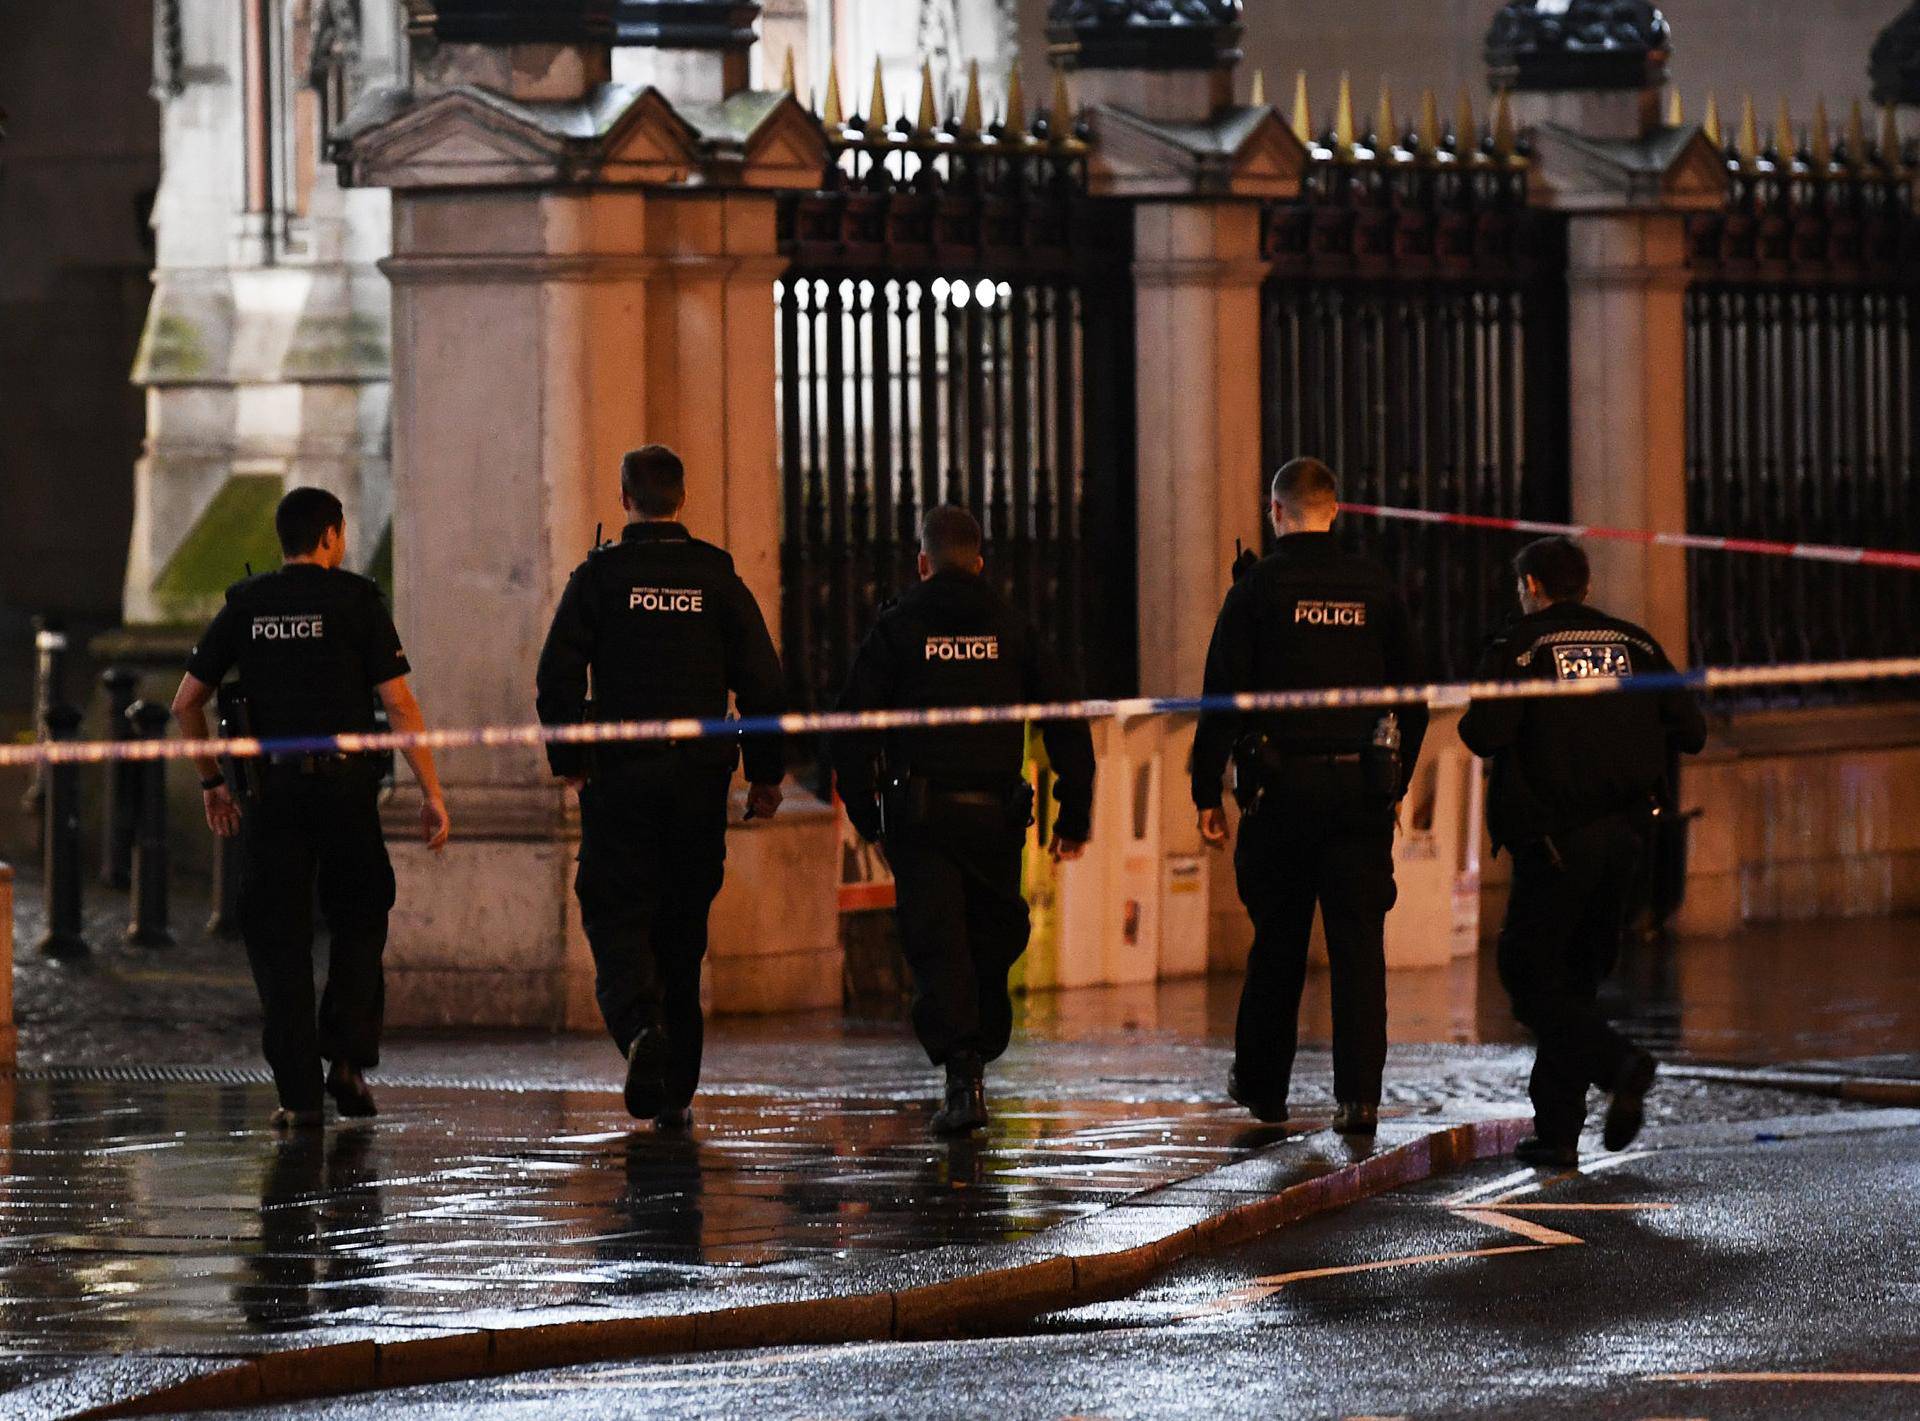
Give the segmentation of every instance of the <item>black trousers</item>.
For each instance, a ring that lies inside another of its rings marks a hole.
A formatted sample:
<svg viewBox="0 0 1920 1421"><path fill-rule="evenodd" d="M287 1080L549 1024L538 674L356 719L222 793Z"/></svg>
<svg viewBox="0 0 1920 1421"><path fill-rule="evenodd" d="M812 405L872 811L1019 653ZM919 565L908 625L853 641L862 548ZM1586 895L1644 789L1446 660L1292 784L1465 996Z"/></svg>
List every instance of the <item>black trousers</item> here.
<svg viewBox="0 0 1920 1421"><path fill-rule="evenodd" d="M596 967L596 996L607 1029L624 1056L643 1029L664 1027L670 1048L667 1087L668 1107L679 1108L691 1103L700 1077L704 1030L699 992L710 908L723 883L730 771L676 751L655 760L617 764L593 775L581 797L582 842L575 888Z"/></svg>
<svg viewBox="0 0 1920 1421"><path fill-rule="evenodd" d="M896 911L913 990L911 1013L915 1032L933 1064L942 1065L955 1053L972 1052L990 1062L1005 1053L1013 1029L1008 973L1027 948L1031 917L1021 889L1025 829L1010 827L1003 810L935 804L934 821L890 835L885 849L896 883Z"/></svg>
<svg viewBox="0 0 1920 1421"><path fill-rule="evenodd" d="M1301 761L1275 776L1258 811L1242 820L1235 857L1239 893L1255 927L1236 1028L1236 1071L1244 1088L1263 1101L1285 1102L1298 1042L1298 1017L1306 975L1315 906L1321 910L1331 970L1335 1095L1340 1102L1379 1103L1387 1044L1384 921L1395 900L1392 806L1368 791L1359 765Z"/></svg>
<svg viewBox="0 0 1920 1421"><path fill-rule="evenodd" d="M1645 815L1635 813L1612 816L1553 837L1515 850L1512 892L1498 947L1498 968L1518 1020L1537 1037L1537 1053L1530 1084L1538 1138L1556 1145L1575 1145L1584 1123L1588 1086L1608 1089L1638 1048L1609 1025L1596 1003L1598 988L1617 960L1625 915L1646 843Z"/></svg>
<svg viewBox="0 0 1920 1421"><path fill-rule="evenodd" d="M378 1063L384 1008L383 957L396 885L378 815L378 772L370 763L354 762L337 770L307 775L287 766L268 766L259 798L244 812L239 924L263 1010L263 1048L284 1107L312 1111L322 1105L322 1058L365 1068ZM315 896L331 937L327 982L316 1012L313 952Z"/></svg>

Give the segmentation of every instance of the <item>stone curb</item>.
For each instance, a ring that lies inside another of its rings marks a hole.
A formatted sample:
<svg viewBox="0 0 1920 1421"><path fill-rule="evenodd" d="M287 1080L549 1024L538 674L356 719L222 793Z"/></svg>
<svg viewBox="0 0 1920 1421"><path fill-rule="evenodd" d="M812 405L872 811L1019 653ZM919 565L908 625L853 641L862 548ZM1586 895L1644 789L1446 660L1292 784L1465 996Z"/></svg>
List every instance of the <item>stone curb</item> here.
<svg viewBox="0 0 1920 1421"><path fill-rule="evenodd" d="M1920 1107L1920 1080L1891 1077L1851 1077L1821 1072L1676 1065L1662 1067L1662 1074L1673 1078L1747 1086L1883 1106Z"/></svg>
<svg viewBox="0 0 1920 1421"><path fill-rule="evenodd" d="M81 1421L325 1399L354 1393L652 1356L758 1347L932 1339L982 1333L1044 1313L1125 1296L1177 1261L1207 1250L1231 1246L1306 1218L1509 1151L1531 1126L1524 1120L1493 1120L1452 1125L1259 1199L1216 1203L1197 1221L1125 1249L1058 1254L931 1284L848 1296L754 1304L672 1316L585 1320L465 1332L391 1342L353 1341L266 1354L137 1396L73 1413L69 1421ZM1189 1179L1139 1197L1176 1194Z"/></svg>

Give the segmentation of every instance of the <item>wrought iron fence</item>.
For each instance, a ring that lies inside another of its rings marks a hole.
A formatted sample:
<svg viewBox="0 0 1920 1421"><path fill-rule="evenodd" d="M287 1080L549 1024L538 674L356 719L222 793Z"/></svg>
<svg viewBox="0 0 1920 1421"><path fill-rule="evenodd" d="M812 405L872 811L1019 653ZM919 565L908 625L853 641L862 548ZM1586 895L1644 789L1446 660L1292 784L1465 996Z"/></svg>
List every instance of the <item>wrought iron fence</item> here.
<svg viewBox="0 0 1920 1421"><path fill-rule="evenodd" d="M1127 273L1129 223L1109 221L1085 194L1085 144L1070 132L1051 133L1046 115L1029 128L980 127L975 108L944 126L842 123L829 107L828 130L836 151L821 190L783 202L780 238L793 263L778 289L783 495L784 633L795 703L831 705L878 606L913 579L918 520L927 508L950 501L973 509L989 535L989 574L1052 640L1091 691L1129 693L1135 684L1131 312Z"/></svg>
<svg viewBox="0 0 1920 1421"><path fill-rule="evenodd" d="M1728 151L1730 199L1725 209L1691 219L1688 246L1694 277L1686 299L1689 526L1692 532L1920 550L1917 342L1920 329L1920 227L1910 197L1911 171L1893 133L1869 145L1857 111L1844 139L1832 143L1822 114L1797 143L1784 116L1773 142L1760 150L1750 115ZM1689 555L1692 657L1715 664L1809 661L1911 653L1920 593L1911 574L1848 566L1698 553ZM1915 694L1905 683L1822 691L1822 697Z"/></svg>
<svg viewBox="0 0 1920 1421"><path fill-rule="evenodd" d="M1421 125L1403 138L1356 137L1347 118L1309 145L1311 164L1300 200L1268 207L1264 243L1273 269L1264 292L1264 438L1267 470L1294 456L1318 456L1336 468L1350 500L1507 516L1561 518L1567 510L1565 229L1562 219L1527 208L1528 157L1515 142L1503 110L1482 130L1466 109L1443 134L1430 98ZM1361 522L1348 535L1392 569L1406 590L1433 675L1469 674L1487 634L1513 613L1509 560L1523 539L1506 534Z"/></svg>

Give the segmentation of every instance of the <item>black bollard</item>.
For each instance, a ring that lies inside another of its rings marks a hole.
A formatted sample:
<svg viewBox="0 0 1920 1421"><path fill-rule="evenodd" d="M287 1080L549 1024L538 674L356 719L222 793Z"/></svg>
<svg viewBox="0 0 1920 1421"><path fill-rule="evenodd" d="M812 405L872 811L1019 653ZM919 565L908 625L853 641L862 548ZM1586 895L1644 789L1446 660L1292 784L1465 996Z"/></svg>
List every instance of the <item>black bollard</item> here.
<svg viewBox="0 0 1920 1421"><path fill-rule="evenodd" d="M36 665L33 711L35 727L45 727L51 710L64 703L64 668L68 642L60 618L40 616L34 618ZM35 768L22 804L23 812L38 815L43 809L50 782L48 766L42 765Z"/></svg>
<svg viewBox="0 0 1920 1421"><path fill-rule="evenodd" d="M140 771L133 864L133 910L126 938L134 945L146 947L172 946L174 939L169 930L169 874L167 838L166 761L157 759L137 763ZM164 737L171 713L165 705L141 700L129 708L127 716L140 740L157 740Z"/></svg>
<svg viewBox="0 0 1920 1421"><path fill-rule="evenodd" d="M105 886L125 891L131 884L131 866L141 767L132 761L112 761L105 766L106 803L103 815L103 838L100 877ZM126 715L134 701L139 681L138 673L118 665L102 672L101 681L107 697L107 724L109 737L116 740L129 738L134 730Z"/></svg>
<svg viewBox="0 0 1920 1421"><path fill-rule="evenodd" d="M83 935L83 918L80 807L79 803L80 765L68 763L48 766L44 850L45 891L48 928L38 947L43 954L57 958L85 957L91 950ZM49 708L43 721L49 741L71 741L76 737L82 718L78 710L65 705Z"/></svg>
<svg viewBox="0 0 1920 1421"><path fill-rule="evenodd" d="M239 837L215 836L212 884L212 909L207 926L209 934L219 939L232 941L239 938L239 892L242 875L242 843Z"/></svg>

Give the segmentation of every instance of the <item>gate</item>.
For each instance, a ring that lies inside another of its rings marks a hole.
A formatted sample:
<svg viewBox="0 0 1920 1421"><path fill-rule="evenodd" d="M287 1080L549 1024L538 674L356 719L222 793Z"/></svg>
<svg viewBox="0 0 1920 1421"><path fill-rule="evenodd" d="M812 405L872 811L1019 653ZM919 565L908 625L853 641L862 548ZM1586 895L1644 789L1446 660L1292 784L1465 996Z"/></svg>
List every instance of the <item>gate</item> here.
<svg viewBox="0 0 1920 1421"><path fill-rule="evenodd" d="M1690 219L1689 256L1694 275L1686 300L1689 530L1740 537L1920 550L1917 343L1920 330L1920 232L1897 148L1867 146L1857 116L1847 140L1832 148L1820 132L1808 152L1729 153L1730 197L1726 209ZM1910 655L1920 600L1913 575L1897 571L1722 554L1690 553L1691 652L1696 663L1727 665ZM1911 683L1865 683L1818 692L1823 699L1913 695ZM1810 694L1796 690L1772 695L1803 704Z"/></svg>
<svg viewBox="0 0 1920 1421"><path fill-rule="evenodd" d="M1504 130L1441 134L1430 110L1424 133L1398 141L1328 135L1310 146L1310 165L1300 199L1268 206L1263 243L1271 268L1262 301L1265 475L1293 456L1315 455L1336 468L1347 500L1490 515L1561 519L1568 509L1565 219L1527 207L1528 161ZM1515 610L1509 559L1525 539L1514 534L1353 520L1346 534L1391 569L1407 594L1431 675L1453 678L1469 675L1487 635Z"/></svg>
<svg viewBox="0 0 1920 1421"><path fill-rule="evenodd" d="M1045 116L1029 131L828 124L834 152L820 190L782 201L781 246L793 263L778 287L785 645L795 706L831 706L878 606L914 579L919 517L940 502L968 506L986 528L988 573L1053 643L1090 693L1130 694L1135 684L1131 228L1086 195L1085 146L1072 134L1049 135Z"/></svg>

